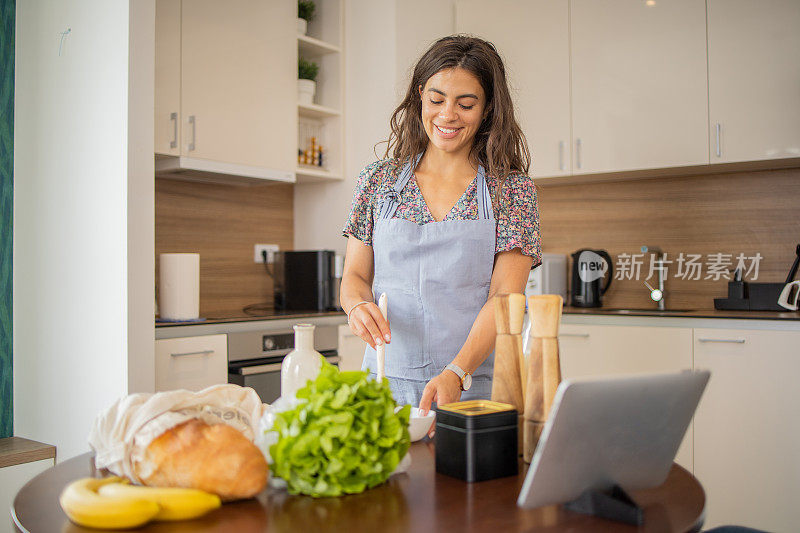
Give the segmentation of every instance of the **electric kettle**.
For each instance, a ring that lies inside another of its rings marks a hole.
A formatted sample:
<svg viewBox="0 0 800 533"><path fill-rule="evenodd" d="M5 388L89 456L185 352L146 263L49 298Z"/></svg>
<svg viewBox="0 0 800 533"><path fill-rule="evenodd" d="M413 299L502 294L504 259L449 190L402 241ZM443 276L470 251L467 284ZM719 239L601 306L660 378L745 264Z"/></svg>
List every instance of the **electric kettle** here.
<svg viewBox="0 0 800 533"><path fill-rule="evenodd" d="M613 262L607 251L601 250L582 249L572 253L571 300L571 305L577 307L602 307L602 297L610 287L613 277Z"/></svg>

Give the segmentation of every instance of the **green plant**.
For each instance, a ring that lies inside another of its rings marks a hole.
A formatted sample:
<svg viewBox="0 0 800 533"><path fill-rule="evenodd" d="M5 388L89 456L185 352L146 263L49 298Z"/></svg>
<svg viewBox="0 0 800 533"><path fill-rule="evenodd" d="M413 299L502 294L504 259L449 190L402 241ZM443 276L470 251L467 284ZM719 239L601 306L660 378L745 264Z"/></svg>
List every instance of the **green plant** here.
<svg viewBox="0 0 800 533"><path fill-rule="evenodd" d="M309 22L314 18L315 12L315 3L310 0L298 0L298 17L304 19Z"/></svg>
<svg viewBox="0 0 800 533"><path fill-rule="evenodd" d="M386 481L406 454L410 444L408 428L410 405L397 410L387 379L380 382L368 379L367 371L341 371L323 360L319 376L297 392L297 398L303 402L292 410L278 413L271 431L278 432L278 441L270 447L269 452L274 462L271 468L273 474L287 481L289 492L321 497L360 493Z"/></svg>
<svg viewBox="0 0 800 533"><path fill-rule="evenodd" d="M319 70L319 67L316 63L308 61L302 58L299 58L298 67L299 65L298 75L299 79L305 79L315 81Z"/></svg>

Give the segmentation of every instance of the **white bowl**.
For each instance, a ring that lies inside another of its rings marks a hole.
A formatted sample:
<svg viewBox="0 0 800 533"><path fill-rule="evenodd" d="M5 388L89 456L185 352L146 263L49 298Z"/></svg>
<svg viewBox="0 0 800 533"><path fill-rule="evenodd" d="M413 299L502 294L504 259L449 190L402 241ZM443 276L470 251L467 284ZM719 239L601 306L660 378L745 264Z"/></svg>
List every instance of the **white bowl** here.
<svg viewBox="0 0 800 533"><path fill-rule="evenodd" d="M427 435L434 423L436 414L433 410L429 411L426 416L420 416L419 408L412 406L410 410L409 425L410 441L414 442L418 441Z"/></svg>

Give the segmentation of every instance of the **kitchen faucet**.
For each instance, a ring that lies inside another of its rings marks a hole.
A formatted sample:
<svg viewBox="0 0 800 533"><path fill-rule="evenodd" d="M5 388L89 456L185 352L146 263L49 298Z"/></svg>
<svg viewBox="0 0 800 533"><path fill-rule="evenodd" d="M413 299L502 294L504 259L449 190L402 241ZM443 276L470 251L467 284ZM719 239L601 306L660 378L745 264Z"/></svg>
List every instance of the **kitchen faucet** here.
<svg viewBox="0 0 800 533"><path fill-rule="evenodd" d="M656 301L659 310L665 310L664 289L665 278L664 273L664 266L665 254L660 248L652 246L643 245L641 248L641 253L650 253L655 255L655 261L658 261L657 278L658 288L653 288L645 279L644 283L650 290L650 297L655 303Z"/></svg>

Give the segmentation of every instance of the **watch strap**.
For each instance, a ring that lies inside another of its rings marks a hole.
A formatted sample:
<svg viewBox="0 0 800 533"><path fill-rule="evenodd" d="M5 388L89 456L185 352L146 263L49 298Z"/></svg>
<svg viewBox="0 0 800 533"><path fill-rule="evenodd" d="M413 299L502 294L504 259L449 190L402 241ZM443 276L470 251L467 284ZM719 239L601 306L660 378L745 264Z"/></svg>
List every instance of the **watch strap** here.
<svg viewBox="0 0 800 533"><path fill-rule="evenodd" d="M450 370L454 372L459 378L461 382L461 390L464 391L464 378L468 373L455 364L450 362L445 368L446 370Z"/></svg>

